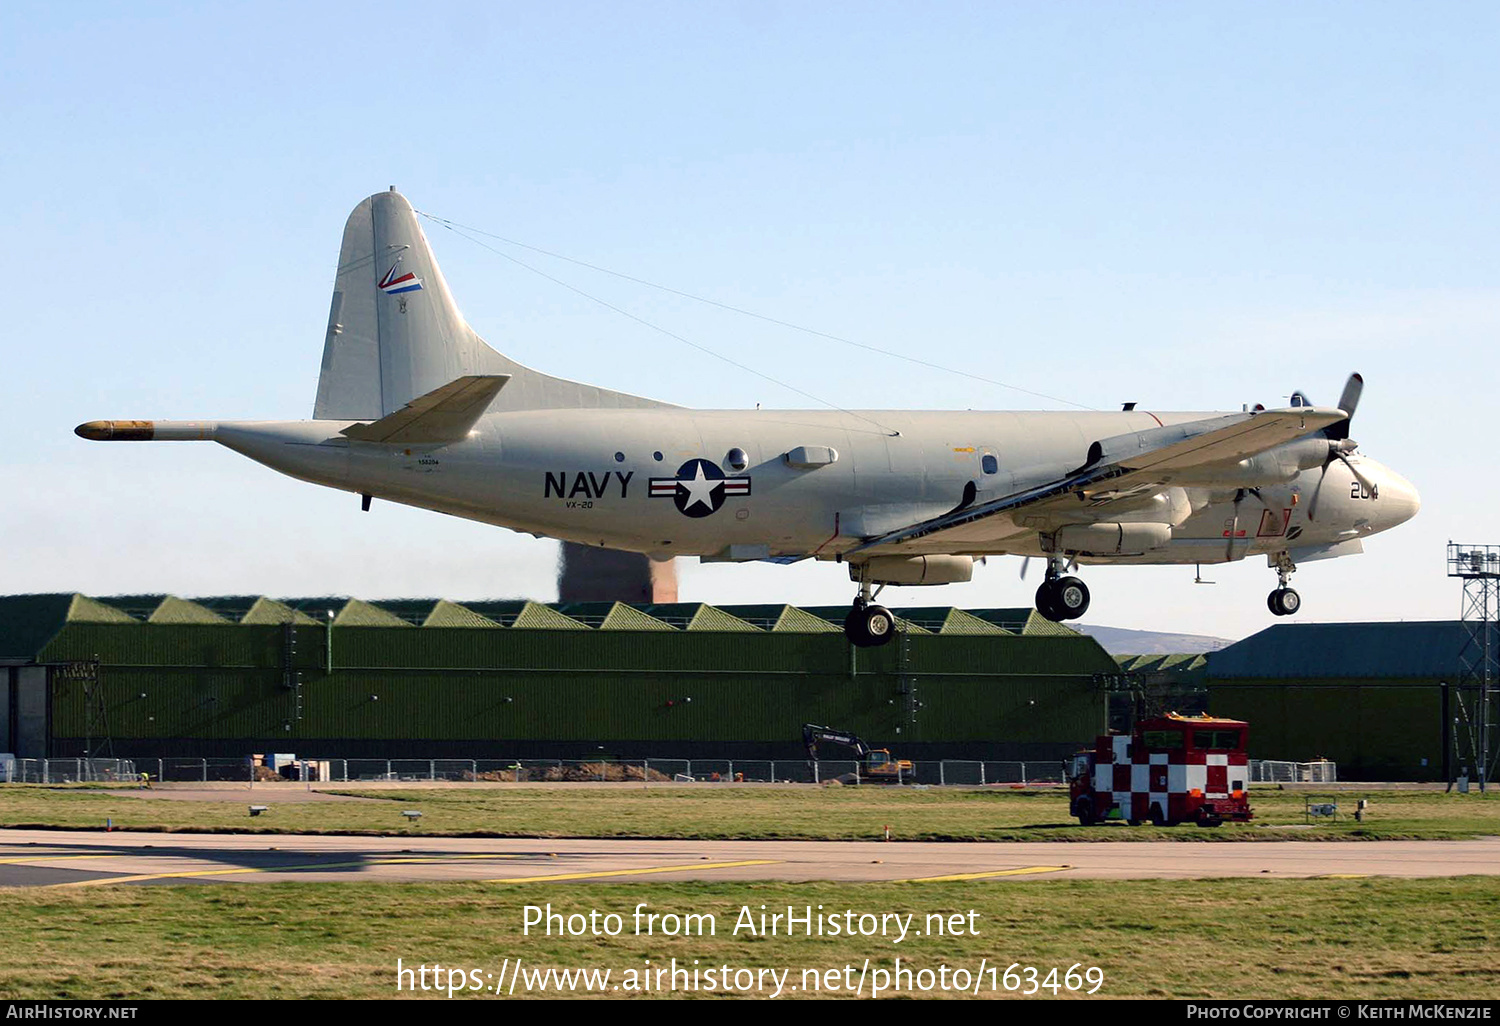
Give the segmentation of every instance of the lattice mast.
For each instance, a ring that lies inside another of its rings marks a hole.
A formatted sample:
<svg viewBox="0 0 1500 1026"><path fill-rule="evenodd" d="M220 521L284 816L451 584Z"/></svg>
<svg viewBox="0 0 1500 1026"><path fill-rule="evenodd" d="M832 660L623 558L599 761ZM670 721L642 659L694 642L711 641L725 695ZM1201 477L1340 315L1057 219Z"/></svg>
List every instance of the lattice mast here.
<svg viewBox="0 0 1500 1026"><path fill-rule="evenodd" d="M1495 626L1500 610L1500 546L1450 543L1446 546L1448 575L1463 580L1463 599L1461 619L1464 629L1459 661L1460 677L1456 691L1458 708L1453 726L1458 758L1455 766L1468 765L1473 767L1481 791L1485 790L1495 771L1497 725L1495 721L1500 708L1494 692L1500 677L1500 652L1497 648Z"/></svg>

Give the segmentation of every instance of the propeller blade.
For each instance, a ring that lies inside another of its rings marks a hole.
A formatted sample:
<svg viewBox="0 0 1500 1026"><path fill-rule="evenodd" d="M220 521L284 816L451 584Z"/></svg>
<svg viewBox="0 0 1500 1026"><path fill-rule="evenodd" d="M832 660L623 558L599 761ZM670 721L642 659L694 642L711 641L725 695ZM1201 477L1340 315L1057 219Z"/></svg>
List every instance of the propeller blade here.
<svg viewBox="0 0 1500 1026"><path fill-rule="evenodd" d="M1357 481L1368 491L1373 491L1375 486L1362 474L1349 458L1348 452L1353 450L1353 445L1349 443L1347 451L1344 447L1331 447L1329 457L1324 463L1318 482L1309 501L1308 518L1310 522L1315 522L1318 500L1328 468L1335 459L1342 461Z"/></svg>
<svg viewBox="0 0 1500 1026"><path fill-rule="evenodd" d="M1336 457L1343 462L1357 481L1367 490L1373 490L1374 486L1357 468L1349 458L1347 454L1343 452L1335 452Z"/></svg>
<svg viewBox="0 0 1500 1026"><path fill-rule="evenodd" d="M1326 474L1333 457L1332 449L1330 455L1323 463L1318 481L1310 498L1307 514L1309 522L1315 522L1318 501Z"/></svg>
<svg viewBox="0 0 1500 1026"><path fill-rule="evenodd" d="M1345 420L1330 426L1325 430L1327 437L1334 440L1348 439L1351 422L1362 394L1363 378L1359 373L1354 373L1349 376L1337 407L1348 415Z"/></svg>
<svg viewBox="0 0 1500 1026"><path fill-rule="evenodd" d="M1028 556L1023 559L1020 570L1020 579L1024 582L1029 565L1031 561L1031 557Z"/></svg>

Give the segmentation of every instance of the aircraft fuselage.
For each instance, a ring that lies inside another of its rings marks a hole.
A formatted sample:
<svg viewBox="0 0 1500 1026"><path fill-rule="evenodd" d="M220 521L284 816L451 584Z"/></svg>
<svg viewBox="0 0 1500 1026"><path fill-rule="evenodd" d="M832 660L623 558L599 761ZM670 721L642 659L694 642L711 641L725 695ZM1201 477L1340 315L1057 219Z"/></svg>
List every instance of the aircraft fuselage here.
<svg viewBox="0 0 1500 1026"><path fill-rule="evenodd" d="M870 537L971 504L1057 479L1083 463L1092 440L1212 416L1204 413L916 412L614 410L512 411L483 417L466 439L452 444L396 446L356 442L338 434L349 422L224 422L206 426L208 437L286 474L316 483L559 539L668 557L682 555L730 559L840 556ZM1252 488L1168 486L1111 515L1112 521L1172 522L1170 543L1151 551L1108 555L1079 553L1079 562L1215 563L1286 549L1336 545L1396 526L1416 512L1416 490L1401 476L1368 458L1355 456L1363 483L1340 461ZM956 550L951 542L907 541L900 550L907 553L1044 555L1049 535L1072 521L1065 512L1046 516L1002 515L985 520L983 531ZM787 454L821 446L837 455L831 462L791 466ZM1313 490L1318 489L1316 522L1307 517Z"/></svg>

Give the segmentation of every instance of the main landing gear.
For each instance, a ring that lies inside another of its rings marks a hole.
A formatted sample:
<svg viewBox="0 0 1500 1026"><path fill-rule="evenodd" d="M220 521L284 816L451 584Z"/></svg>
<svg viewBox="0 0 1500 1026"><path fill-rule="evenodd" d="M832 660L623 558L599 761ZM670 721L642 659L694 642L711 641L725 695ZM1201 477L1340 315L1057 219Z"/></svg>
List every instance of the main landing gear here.
<svg viewBox="0 0 1500 1026"><path fill-rule="evenodd" d="M859 593L845 619L844 630L849 642L858 647L877 647L889 643L895 635L896 625L895 617L887 608L874 603L871 587L868 581L861 580Z"/></svg>
<svg viewBox="0 0 1500 1026"><path fill-rule="evenodd" d="M1295 614L1300 608L1301 602L1299 594L1287 584L1291 573L1295 572L1296 568L1288 553L1283 551L1273 558L1272 565L1278 574L1278 587L1268 595L1267 606L1275 616L1289 616Z"/></svg>
<svg viewBox="0 0 1500 1026"><path fill-rule="evenodd" d="M1090 603L1090 594L1087 585L1077 577L1063 575L1067 565L1063 557L1053 556L1049 560L1046 576L1036 593L1036 608L1047 619L1055 622L1079 618L1087 611Z"/></svg>

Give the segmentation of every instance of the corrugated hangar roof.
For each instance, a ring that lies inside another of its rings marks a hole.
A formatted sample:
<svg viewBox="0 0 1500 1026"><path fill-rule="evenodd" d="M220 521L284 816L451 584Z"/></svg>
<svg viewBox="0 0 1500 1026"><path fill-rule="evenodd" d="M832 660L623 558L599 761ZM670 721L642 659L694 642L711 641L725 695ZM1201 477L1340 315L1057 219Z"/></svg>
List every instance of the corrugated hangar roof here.
<svg viewBox="0 0 1500 1026"><path fill-rule="evenodd" d="M1467 627L1460 621L1277 624L1208 656L1210 678L1214 680L1245 679L1267 680L1456 679L1462 670L1461 653L1469 636Z"/></svg>
<svg viewBox="0 0 1500 1026"><path fill-rule="evenodd" d="M205 597L190 600L161 593L93 598L79 594L0 595L0 660L32 658L66 623L149 623L155 625L212 626L291 624L302 626L323 625L332 617L335 627L385 627L603 630L612 631L779 633L832 633L840 631L848 607L797 607L783 604L715 606L703 603L679 603L636 606L618 602L547 605L527 600L484 600L459 603L444 599L417 598L365 600L330 596L275 599L250 595ZM1077 632L1027 609L962 610L952 607L913 607L893 609L904 629L915 635L982 635L1077 636Z"/></svg>

